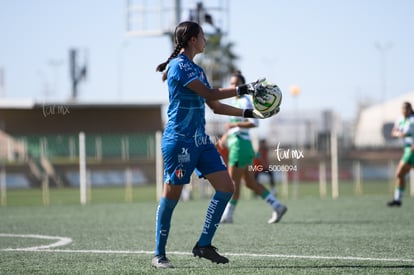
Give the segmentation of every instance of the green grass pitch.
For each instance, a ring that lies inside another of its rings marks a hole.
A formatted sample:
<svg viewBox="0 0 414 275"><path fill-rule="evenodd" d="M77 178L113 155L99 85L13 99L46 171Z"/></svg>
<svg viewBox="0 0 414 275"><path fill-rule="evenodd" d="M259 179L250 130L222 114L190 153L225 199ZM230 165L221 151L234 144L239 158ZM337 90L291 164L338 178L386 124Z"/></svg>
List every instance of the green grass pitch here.
<svg viewBox="0 0 414 275"><path fill-rule="evenodd" d="M306 189L301 189L302 197L282 199L290 209L279 224L266 224L271 214L270 207L260 199L244 196L237 207L234 224L221 224L212 243L231 260L229 264L219 265L191 256L191 250L201 231L208 200L202 199L180 202L174 213L167 251L168 256L176 268L172 270L156 270L150 266L154 246L155 214L157 205L153 188L134 188L134 201L130 203L123 202L124 194L122 190L112 188L97 190L92 194L92 203L82 206L78 204L78 192L74 190L51 191L50 206L41 205L41 195L32 191L8 191L8 205L0 208L0 274L216 274L414 274L414 200L406 195L403 207L396 209L387 208L384 203L391 198L389 194L365 194L361 196L343 195L336 199L322 199L311 194L305 195ZM46 239L52 237L61 237L66 239Z"/></svg>

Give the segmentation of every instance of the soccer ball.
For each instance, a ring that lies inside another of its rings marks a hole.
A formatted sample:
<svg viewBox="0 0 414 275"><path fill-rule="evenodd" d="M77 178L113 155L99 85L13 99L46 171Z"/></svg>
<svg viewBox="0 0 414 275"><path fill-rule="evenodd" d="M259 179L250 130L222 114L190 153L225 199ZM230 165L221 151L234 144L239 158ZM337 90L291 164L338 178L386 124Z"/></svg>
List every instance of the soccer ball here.
<svg viewBox="0 0 414 275"><path fill-rule="evenodd" d="M275 84L264 82L259 84L255 88L256 90L256 94L253 98L253 104L255 109L263 114L265 117L269 117L277 113L278 113L282 100L282 93L278 86Z"/></svg>

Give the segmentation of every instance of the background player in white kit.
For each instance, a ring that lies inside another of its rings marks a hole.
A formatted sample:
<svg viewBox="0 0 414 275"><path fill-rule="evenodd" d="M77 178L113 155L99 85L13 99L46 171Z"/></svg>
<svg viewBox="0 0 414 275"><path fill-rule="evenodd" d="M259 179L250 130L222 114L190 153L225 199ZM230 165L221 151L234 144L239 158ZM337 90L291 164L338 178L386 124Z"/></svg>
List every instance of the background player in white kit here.
<svg viewBox="0 0 414 275"><path fill-rule="evenodd" d="M249 133L249 129L258 126L258 120L253 118L231 117L230 121L227 125L228 130L226 134L229 152L228 159L228 168L235 187L234 193L226 208L221 220L222 223L232 223L234 214L240 195L241 180L243 179L247 187L252 190L270 205L273 210L272 216L267 223L276 223L280 221L282 217L287 211L287 207L279 202L277 198L262 185L257 182L253 172L248 171L248 166L253 164L255 153ZM233 105L238 108L245 109L253 108L249 95L241 95L234 98ZM231 76L230 82L230 86L235 87L245 84L245 79L239 70Z"/></svg>

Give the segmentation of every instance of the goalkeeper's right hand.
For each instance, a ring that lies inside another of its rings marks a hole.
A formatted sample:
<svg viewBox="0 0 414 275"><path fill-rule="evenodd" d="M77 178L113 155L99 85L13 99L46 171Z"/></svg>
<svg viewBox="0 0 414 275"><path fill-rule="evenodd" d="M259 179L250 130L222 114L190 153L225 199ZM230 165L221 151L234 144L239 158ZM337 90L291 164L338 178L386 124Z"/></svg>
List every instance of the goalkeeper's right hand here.
<svg viewBox="0 0 414 275"><path fill-rule="evenodd" d="M262 119L266 118L266 116L260 112L254 109L244 109L243 112L242 116L246 118L257 118Z"/></svg>
<svg viewBox="0 0 414 275"><path fill-rule="evenodd" d="M259 93L263 92L258 90L257 87L261 86L260 84L264 82L267 79L263 78L262 78L250 83L249 83L239 86L236 88L238 96L246 94L251 94L249 95L257 96L258 91Z"/></svg>

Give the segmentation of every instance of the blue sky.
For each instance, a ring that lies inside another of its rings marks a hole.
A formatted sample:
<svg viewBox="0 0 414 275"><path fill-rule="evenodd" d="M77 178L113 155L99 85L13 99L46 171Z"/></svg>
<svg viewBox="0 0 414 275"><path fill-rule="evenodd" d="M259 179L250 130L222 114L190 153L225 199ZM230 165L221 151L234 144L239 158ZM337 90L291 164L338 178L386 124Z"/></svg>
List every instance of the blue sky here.
<svg viewBox="0 0 414 275"><path fill-rule="evenodd" d="M228 40L235 43L234 51L241 57L237 64L249 81L264 76L278 84L284 93L283 109L290 110L296 107L307 110L320 109L334 109L345 118L355 118L358 102L380 102L384 96L381 89L381 54L374 44L391 45L385 52L386 64L386 99L414 91L414 15L414 0L268 0L246 1L229 0L229 19ZM39 100L65 101L70 95L68 50L73 47L89 50L89 71L88 80L80 86L79 101L139 102L167 102L167 92L165 84L161 82L159 73L155 73L155 67L170 55L171 45L167 37L125 37L125 1L119 0L1 0L0 5L0 67L4 72L4 96L8 98L31 98ZM299 85L301 92L297 99L290 95L289 90L292 85ZM204 1L206 6L211 1Z"/></svg>

